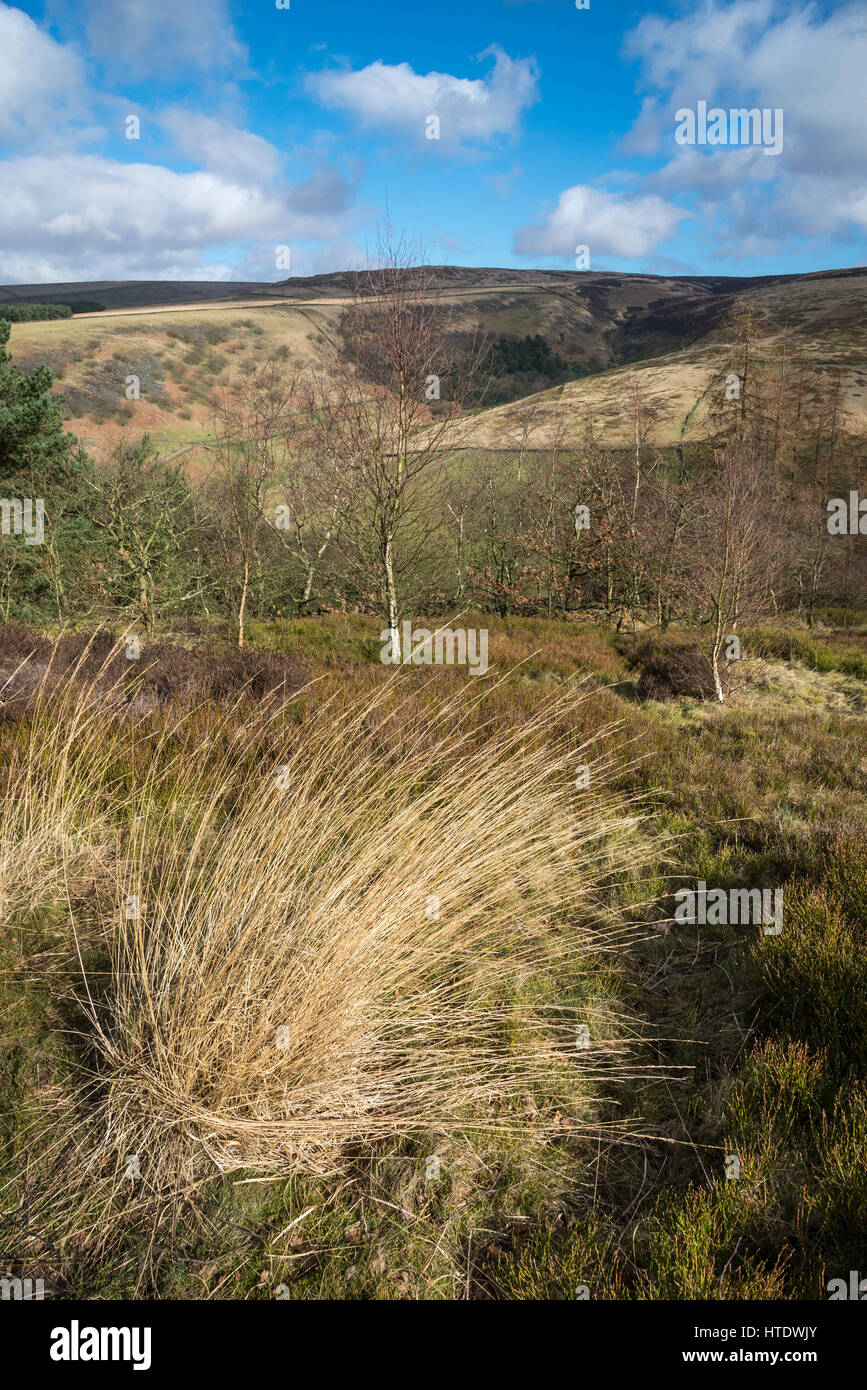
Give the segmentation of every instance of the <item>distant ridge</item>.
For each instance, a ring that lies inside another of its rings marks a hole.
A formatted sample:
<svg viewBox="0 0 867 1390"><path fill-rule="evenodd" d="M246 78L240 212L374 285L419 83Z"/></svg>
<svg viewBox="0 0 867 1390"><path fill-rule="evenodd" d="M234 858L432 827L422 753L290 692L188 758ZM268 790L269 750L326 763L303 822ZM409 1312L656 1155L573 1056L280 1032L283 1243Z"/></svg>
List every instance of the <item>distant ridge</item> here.
<svg viewBox="0 0 867 1390"><path fill-rule="evenodd" d="M352 291L357 281L375 287L379 274L376 270L334 272L274 281L230 281L108 280L0 285L0 303L31 302L45 303L56 299L99 298L108 309L141 307L250 298L294 298L341 297ZM738 294L773 284L811 280L867 277L867 266L794 274L777 274L749 277L725 276L665 276L640 273L531 269L502 269L494 267L429 266L434 282L444 289L524 288L534 285L593 290L642 284L677 287L678 294L691 290L699 296L724 296Z"/></svg>

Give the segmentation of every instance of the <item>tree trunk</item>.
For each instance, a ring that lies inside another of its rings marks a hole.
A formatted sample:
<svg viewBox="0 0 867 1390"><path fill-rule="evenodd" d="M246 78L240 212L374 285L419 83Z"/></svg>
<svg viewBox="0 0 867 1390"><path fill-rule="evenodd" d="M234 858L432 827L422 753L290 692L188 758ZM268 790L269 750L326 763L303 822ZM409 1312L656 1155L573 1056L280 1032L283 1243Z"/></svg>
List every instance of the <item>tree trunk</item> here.
<svg viewBox="0 0 867 1390"><path fill-rule="evenodd" d="M387 625L392 637L393 646L392 648L393 656L402 662L403 656L400 650L400 641L397 620L397 599L396 584L394 572L393 539L390 534L386 537L383 553L383 572L386 607Z"/></svg>
<svg viewBox="0 0 867 1390"><path fill-rule="evenodd" d="M145 569L139 572L139 604L146 631L150 636L154 633L154 617L152 599L152 585L149 571Z"/></svg>
<svg viewBox="0 0 867 1390"><path fill-rule="evenodd" d="M314 577L314 568L311 562L305 562L305 580L302 595L297 605L299 615L306 614L311 596Z"/></svg>
<svg viewBox="0 0 867 1390"><path fill-rule="evenodd" d="M238 614L238 646L239 650L244 648L245 642L245 615L249 585L249 577L250 573L249 560L245 558L241 596Z"/></svg>
<svg viewBox="0 0 867 1390"><path fill-rule="evenodd" d="M722 647L722 641L719 636L714 643L711 660L714 685L717 701L721 704L725 702L725 694L722 682L719 664L719 660Z"/></svg>

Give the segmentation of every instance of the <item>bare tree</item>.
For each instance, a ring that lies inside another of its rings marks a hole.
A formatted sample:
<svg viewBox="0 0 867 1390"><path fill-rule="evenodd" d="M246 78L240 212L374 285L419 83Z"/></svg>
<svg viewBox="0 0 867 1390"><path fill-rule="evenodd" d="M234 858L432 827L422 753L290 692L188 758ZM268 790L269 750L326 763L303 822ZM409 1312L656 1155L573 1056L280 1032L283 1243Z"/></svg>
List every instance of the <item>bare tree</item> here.
<svg viewBox="0 0 867 1390"><path fill-rule="evenodd" d="M109 543L108 587L120 601L129 603L149 634L154 630L160 583L168 583L183 567L184 544L192 528L192 515L189 508L189 487L179 465L173 468L153 452L147 434L136 446L122 440L108 465L90 484L95 494L93 522ZM178 593L179 602L190 596Z"/></svg>
<svg viewBox="0 0 867 1390"><path fill-rule="evenodd" d="M478 373L484 359L484 345L474 338L471 350L459 359L450 344L450 315L431 269L414 264L414 250L404 238L395 242L387 225L378 242L378 268L356 278L352 300L343 318L340 369L333 377L319 376L316 403L321 459L330 476L331 491L341 499L340 551L364 600L377 603L396 642L402 601L402 582L417 565L428 539L441 522L435 484L447 454L465 444L465 403L478 393Z"/></svg>
<svg viewBox="0 0 867 1390"><path fill-rule="evenodd" d="M315 583L327 551L339 541L345 506L341 493L331 490L331 470L323 465L313 449L305 446L292 451L285 468L275 482L273 516L269 516L279 543L296 564L300 578L300 589L293 595L296 611L300 616L309 612Z"/></svg>
<svg viewBox="0 0 867 1390"><path fill-rule="evenodd" d="M772 585L776 550L781 540L770 475L760 454L746 444L729 444L720 457L716 473L702 490L702 505L690 528L691 548L687 572L688 587L699 618L710 625L710 659L717 700L723 702L725 698L721 664L724 644L746 615L761 611L768 599Z"/></svg>
<svg viewBox="0 0 867 1390"><path fill-rule="evenodd" d="M650 453L650 442L658 414L658 407L650 402L642 379L637 373L629 391L629 413L632 444L625 477L621 486L621 507L623 512L625 544L625 608L633 627L642 603L642 585L651 561L648 551L646 535L642 534L646 510L643 505L642 487L658 466L658 456Z"/></svg>
<svg viewBox="0 0 867 1390"><path fill-rule="evenodd" d="M227 378L219 390L217 409L212 421L209 446L214 464L211 477L212 521L223 542L224 557L234 580L238 648L244 647L246 618L251 588L260 558L260 541L271 526L265 509L272 503L276 478L286 474L292 456L306 430L306 419L299 405L303 387L297 370L284 375L285 367L270 358L248 377Z"/></svg>
<svg viewBox="0 0 867 1390"><path fill-rule="evenodd" d="M647 537L657 625L663 629L670 622L674 605L680 597L683 585L681 543L684 530L691 513L695 483L687 464L684 448L678 446L676 450L676 468L660 467L651 480L647 509Z"/></svg>

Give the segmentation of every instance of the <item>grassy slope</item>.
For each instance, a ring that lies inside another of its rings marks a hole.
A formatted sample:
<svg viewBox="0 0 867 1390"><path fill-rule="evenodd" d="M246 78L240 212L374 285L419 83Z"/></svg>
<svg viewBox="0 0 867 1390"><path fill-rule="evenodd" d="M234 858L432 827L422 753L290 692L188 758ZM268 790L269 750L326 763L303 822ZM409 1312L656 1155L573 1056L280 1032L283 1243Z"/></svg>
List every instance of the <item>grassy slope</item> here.
<svg viewBox="0 0 867 1390"><path fill-rule="evenodd" d="M610 368L595 375L486 412L472 438L477 447L504 449L520 445L529 406L537 411L529 442L544 448L565 425L570 443L578 443L589 424L607 445L620 446L629 444L629 417L622 405L638 382L657 414L652 437L659 444L671 444L702 437L706 424L708 387L731 368L720 325L720 312L730 300L713 303L714 314L703 321L696 310L679 324L687 347L673 340L676 323L669 308L659 313L658 321L640 313L619 329L619 348L627 348L634 342L645 360ZM764 315L764 349L791 358L800 350L820 373L840 373L844 405L854 429L863 429L867 419L867 345L864 328L867 299L867 275L788 278L746 289L743 296Z"/></svg>
<svg viewBox="0 0 867 1390"><path fill-rule="evenodd" d="M97 458L105 455L123 434L150 432L158 448L171 455L206 438L216 388L221 380L262 363L269 356L290 356L294 361L318 360L316 343L321 325L329 326L336 312L331 306L294 308L278 305L263 308L211 307L186 311L167 309L148 315L116 313L63 321L68 329L63 335L52 332L57 320L14 325L11 344L16 364L29 370L43 360L55 373L57 392L66 398L68 426ZM126 378L133 373L140 378L140 400L126 400Z"/></svg>
<svg viewBox="0 0 867 1390"><path fill-rule="evenodd" d="M356 1155L341 1181L225 1182L184 1209L170 1237L131 1217L124 1243L108 1252L86 1220L58 1254L47 1244L39 1262L52 1290L89 1296L571 1298L581 1283L596 1297L823 1297L824 1281L858 1267L867 1203L867 1030L852 1001L864 998L867 865L864 831L864 639L764 631L748 641L739 687L728 707L636 704L629 642L590 627L488 619L492 660L503 667L525 660L518 679L498 694L500 717L513 720L533 711L544 688L578 668L603 685L588 706L588 728L622 719L618 779L623 790L649 793L654 814L647 835L674 834L675 844L657 852L653 873L624 896L663 900L633 914L647 923L646 939L618 962L597 962L594 987L632 1019L648 1060L689 1068L679 1076L618 1088L602 1117L622 1119L635 1137L625 1143L602 1128L594 1140L564 1134L543 1151L490 1139L448 1149L433 1135L381 1146L373 1155ZM21 1129L53 1086L75 1090L69 1029L74 1025L58 911L20 916L4 933L1 1005L3 1102L0 1124L7 1173L20 1159ZM787 918L782 938L763 938L748 929L673 927L668 892L701 876L711 884L784 884ZM304 653L314 672L360 685L380 680L374 623L336 616L255 629L256 642ZM424 1160L434 1145L442 1160L441 1182L425 1182ZM724 1154L740 1156L742 1177L725 1181ZM34 1254L6 1246L5 1259L14 1264Z"/></svg>

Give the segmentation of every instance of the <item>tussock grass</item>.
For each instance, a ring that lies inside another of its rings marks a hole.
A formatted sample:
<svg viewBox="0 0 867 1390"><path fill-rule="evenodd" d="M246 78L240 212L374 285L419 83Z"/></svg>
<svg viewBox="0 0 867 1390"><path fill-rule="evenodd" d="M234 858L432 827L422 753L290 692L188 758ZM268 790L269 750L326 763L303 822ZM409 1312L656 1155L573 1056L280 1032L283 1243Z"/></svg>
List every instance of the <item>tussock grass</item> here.
<svg viewBox="0 0 867 1390"><path fill-rule="evenodd" d="M388 686L385 692L341 707L328 701L301 727L265 705L244 738L261 746L261 762L226 812L227 771L203 787L200 766L178 776L175 796L190 807L180 825L170 804L171 834L155 808L134 824L121 896L141 903L141 917L114 932L111 994L90 1017L102 1065L112 1082L101 1107L106 1140L118 1152L142 1152L154 1174L194 1178L206 1170L331 1171L344 1147L433 1127L441 1131L520 1124L512 1104L528 1092L559 1093L609 1065L621 1044L598 1036L578 1052L575 1010L545 999L552 979L588 949L593 893L635 853L634 822L603 793L575 790L573 749L552 747L546 733L577 695L551 701L547 713L516 731L479 731L472 694L419 711Z"/></svg>
<svg viewBox="0 0 867 1390"><path fill-rule="evenodd" d="M78 878L99 868L108 846L109 828L106 812L115 742L105 710L117 701L118 681L106 681L99 702L94 697L93 682L78 682L91 650L87 643L61 680L53 680L57 643L31 683L26 679L30 659L24 654L9 671L0 687L0 710L7 721L17 715L11 736L6 736L0 787L0 909L6 922L17 912L62 898L70 874ZM29 696L22 692L30 684Z"/></svg>
<svg viewBox="0 0 867 1390"><path fill-rule="evenodd" d="M456 1152L471 1133L538 1143L556 1132L595 1132L597 1082L653 1073L634 1061L628 1030L601 987L598 962L633 933L603 904L614 881L636 873L642 858L637 811L607 789L612 771L599 751L611 730L594 728L593 754L584 740L585 695L569 682L545 695L527 720L506 722L496 682L425 691L400 672L361 692L286 692L140 707L123 676L110 680L118 650L89 665L87 648L76 665L26 686L2 732L9 751L2 811L2 885L8 909L35 911L30 882L64 939L56 948L75 1085L43 1089L43 1105L30 1114L12 1224L19 1238L51 1225L61 1248L101 1247L148 1217L149 1204L189 1195L221 1174L330 1178L374 1146L431 1135ZM590 787L576 786L576 766L591 764ZM126 1177L134 1155L141 1180Z"/></svg>

